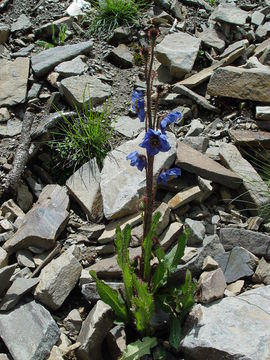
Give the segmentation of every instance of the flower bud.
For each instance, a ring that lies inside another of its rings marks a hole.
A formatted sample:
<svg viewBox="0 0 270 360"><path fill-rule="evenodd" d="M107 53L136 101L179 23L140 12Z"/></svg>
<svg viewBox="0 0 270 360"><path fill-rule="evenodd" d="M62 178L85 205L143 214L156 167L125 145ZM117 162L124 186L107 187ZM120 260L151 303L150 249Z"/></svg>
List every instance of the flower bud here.
<svg viewBox="0 0 270 360"><path fill-rule="evenodd" d="M143 60L146 62L148 61L150 53L149 50L149 48L145 46L143 46L140 50L140 54Z"/></svg>
<svg viewBox="0 0 270 360"><path fill-rule="evenodd" d="M155 40L159 35L159 31L158 28L154 27L156 28L150 28L148 31L148 35L149 39Z"/></svg>

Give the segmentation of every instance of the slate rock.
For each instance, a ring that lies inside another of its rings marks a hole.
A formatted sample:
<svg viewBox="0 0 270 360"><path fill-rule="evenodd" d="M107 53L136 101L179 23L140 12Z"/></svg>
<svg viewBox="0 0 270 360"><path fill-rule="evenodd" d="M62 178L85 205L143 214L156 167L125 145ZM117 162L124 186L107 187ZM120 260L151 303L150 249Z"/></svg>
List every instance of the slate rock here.
<svg viewBox="0 0 270 360"><path fill-rule="evenodd" d="M202 245L205 234L205 227L203 223L199 221L188 218L186 218L185 221L185 226L189 228L190 230L190 234L187 241L188 246L192 246L200 244Z"/></svg>
<svg viewBox="0 0 270 360"><path fill-rule="evenodd" d="M251 23L257 26L261 25L263 23L265 16L262 12L258 11L254 11L251 17Z"/></svg>
<svg viewBox="0 0 270 360"><path fill-rule="evenodd" d="M266 285L270 285L270 265L268 262L267 263L263 257L261 260L260 260L252 279L255 283L263 283Z"/></svg>
<svg viewBox="0 0 270 360"><path fill-rule="evenodd" d="M215 259L218 263L221 269L223 270L225 277L227 283L231 283L235 281L243 278L248 277L253 275L256 264L256 262L253 255L243 248L236 245L231 251L215 257Z"/></svg>
<svg viewBox="0 0 270 360"><path fill-rule="evenodd" d="M61 255L57 258L53 260L47 265L43 268L40 274L40 281L37 287L36 287L34 295L36 299L46 306L51 309L56 310L61 307L63 303L71 291L75 286L80 276L82 269L82 267L77 259L67 250Z"/></svg>
<svg viewBox="0 0 270 360"><path fill-rule="evenodd" d="M222 270L221 269L217 269L212 271L207 272L203 272L200 277L198 285L198 300L203 303L209 303L215 300L222 298L224 294L224 292L226 288L226 281Z"/></svg>
<svg viewBox="0 0 270 360"><path fill-rule="evenodd" d="M235 297L228 297L209 306L195 305L189 315L184 327L183 332L184 337L181 343L181 348L184 352L185 356L195 360L207 359L232 360L240 359L251 360L267 360L269 356L270 326L270 286L249 291Z"/></svg>
<svg viewBox="0 0 270 360"><path fill-rule="evenodd" d="M120 68L125 68L123 69L131 68L133 65L133 56L128 47L124 44L120 44L115 48L111 50L107 57L107 60L114 64L116 66Z"/></svg>
<svg viewBox="0 0 270 360"><path fill-rule="evenodd" d="M60 332L56 323L48 311L44 307L33 300L31 302L30 300L19 303L16 308L11 311L0 314L0 331L1 337L8 349L14 360L43 360L47 358L53 346L58 340Z"/></svg>
<svg viewBox="0 0 270 360"><path fill-rule="evenodd" d="M62 80L60 84L60 91L71 106L77 105L76 106L81 109L84 102L88 103L90 101L92 106L101 105L111 94L111 86L103 82L96 76L84 75L79 76L73 76Z"/></svg>
<svg viewBox="0 0 270 360"><path fill-rule="evenodd" d="M66 185L73 198L76 200L91 221L96 222L100 221L103 216L103 209L102 198L100 188L100 182L101 180L100 171L95 158L89 161L82 166L67 180Z"/></svg>
<svg viewBox="0 0 270 360"><path fill-rule="evenodd" d="M245 11L237 7L233 4L220 4L215 10L211 17L214 20L221 22L229 23L230 24L242 26L246 24L246 21L248 17L248 12Z"/></svg>
<svg viewBox="0 0 270 360"><path fill-rule="evenodd" d="M29 70L30 62L28 58L18 58L13 61L9 61L5 59L0 59L0 76L1 80L0 85L0 106L13 106L25 102L27 93L27 86Z"/></svg>
<svg viewBox="0 0 270 360"><path fill-rule="evenodd" d="M80 56L78 56L72 60L60 63L54 70L56 72L60 74L61 76L66 77L81 75L85 72L86 72L88 67L84 61L82 60Z"/></svg>
<svg viewBox="0 0 270 360"><path fill-rule="evenodd" d="M231 250L234 246L239 246L244 248L253 254L257 256L262 256L266 258L270 258L270 236L256 231L247 230L238 228L222 228L220 231L220 240L224 247L226 251Z"/></svg>
<svg viewBox="0 0 270 360"><path fill-rule="evenodd" d="M230 136L234 142L236 144L242 146L246 146L250 147L262 145L265 149L270 147L270 133L266 131L262 131L242 130L230 130L229 132Z"/></svg>
<svg viewBox="0 0 270 360"><path fill-rule="evenodd" d="M220 68L216 69L212 75L208 84L207 91L209 95L235 98L237 99L250 100L262 102L270 102L270 71L264 71L260 69L247 69L230 66Z"/></svg>
<svg viewBox="0 0 270 360"><path fill-rule="evenodd" d="M5 137L13 137L20 134L21 132L22 126L22 122L19 120L15 118L13 118L6 121L8 122L4 124L0 124L0 136Z"/></svg>
<svg viewBox="0 0 270 360"><path fill-rule="evenodd" d="M32 26L31 21L25 14L21 14L18 18L16 22L14 22L11 26L11 32L14 33L20 31L25 31L29 30Z"/></svg>
<svg viewBox="0 0 270 360"><path fill-rule="evenodd" d="M179 141L177 143L177 154L176 165L183 169L200 176L204 178L226 186L232 188L238 188L242 181L240 177L235 174L207 156L194 149L190 146Z"/></svg>
<svg viewBox="0 0 270 360"><path fill-rule="evenodd" d="M16 256L18 263L21 267L35 268L35 264L33 260L33 256L34 256L30 251L26 249L22 249L22 250L17 251Z"/></svg>
<svg viewBox="0 0 270 360"><path fill-rule="evenodd" d="M144 123L140 122L137 118L135 119L132 118L128 116L119 116L121 117L117 117L115 122L114 129L121 134L129 138L132 138L138 135L144 128Z"/></svg>
<svg viewBox="0 0 270 360"><path fill-rule="evenodd" d="M78 336L78 340L81 344L79 348L76 353L78 360L89 360L90 357L93 360L101 360L101 345L107 334L113 324L113 313L111 307L104 303L103 301L99 300L92 310L90 312L87 317L84 321L82 325L81 330Z"/></svg>
<svg viewBox="0 0 270 360"><path fill-rule="evenodd" d="M39 77L46 75L50 71L57 65L65 61L70 60L81 54L86 54L90 52L93 47L93 40L88 40L90 41L83 42L76 44L69 45L59 46L49 49L41 51L40 53L31 57L32 68L36 76Z"/></svg>
<svg viewBox="0 0 270 360"><path fill-rule="evenodd" d="M32 51L35 47L35 45L33 44L31 44L27 46L22 48L18 51L11 54L11 57L14 58L22 57L26 57L30 56L30 55Z"/></svg>
<svg viewBox="0 0 270 360"><path fill-rule="evenodd" d="M43 249L49 249L53 247L57 238L63 230L68 219L69 214L67 210L69 205L69 199L66 192L66 189L57 185L47 185L43 190L38 200L31 210L25 215L21 224L16 233L7 241L5 243L3 247L8 253L12 253L20 249L24 249L30 246L39 247Z"/></svg>
<svg viewBox="0 0 270 360"><path fill-rule="evenodd" d="M138 200L140 195L143 194L145 187L145 169L141 173L137 168L131 167L129 161L126 160L126 156L133 151L138 150L142 155L145 151L138 146L142 141L144 136L144 132L135 139L127 142L119 146L108 154L105 158L101 175L101 189L103 200L104 215L108 219L113 219L135 213ZM157 178L159 171L163 168L169 168L174 161L175 157L175 136L171 133L167 132L168 140L172 148L167 152L161 152L155 156L154 167L154 177Z"/></svg>
<svg viewBox="0 0 270 360"><path fill-rule="evenodd" d="M1 247L0 248L0 269L6 266L7 266L8 262L8 255L6 251Z"/></svg>
<svg viewBox="0 0 270 360"><path fill-rule="evenodd" d="M214 29L211 28L207 28L207 29L200 33L198 33L198 36L202 41L205 45L211 47L219 52L221 52L224 50L225 46L225 37L220 33Z"/></svg>
<svg viewBox="0 0 270 360"><path fill-rule="evenodd" d="M193 186L179 192L169 200L168 205L168 207L174 210L184 206L184 205L188 204L193 201L198 200L200 199L203 194L203 192L199 186Z"/></svg>
<svg viewBox="0 0 270 360"><path fill-rule="evenodd" d="M195 61L201 44L201 40L190 35L186 33L179 32L172 34L166 35L164 39L156 46L156 52L155 50L156 57L162 64L169 68L170 72L174 77L181 78L192 70ZM187 48L186 44L190 44Z"/></svg>
<svg viewBox="0 0 270 360"><path fill-rule="evenodd" d="M165 250L170 247L173 243L177 241L180 235L183 230L183 224L182 224L178 222L172 222L168 227L160 236L159 238L160 246L162 246L164 250Z"/></svg>
<svg viewBox="0 0 270 360"><path fill-rule="evenodd" d="M6 266L0 269L0 297L4 292L10 285L10 280L16 268L16 264L12 264L14 265Z"/></svg>

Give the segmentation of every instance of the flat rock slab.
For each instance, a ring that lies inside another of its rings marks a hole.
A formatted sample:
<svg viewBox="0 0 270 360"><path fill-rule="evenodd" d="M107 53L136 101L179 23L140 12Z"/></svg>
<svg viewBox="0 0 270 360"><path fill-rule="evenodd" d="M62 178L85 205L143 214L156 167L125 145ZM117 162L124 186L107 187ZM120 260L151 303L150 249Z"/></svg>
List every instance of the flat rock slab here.
<svg viewBox="0 0 270 360"><path fill-rule="evenodd" d="M16 264L12 264L14 265L6 266L0 269L0 297L4 292L10 285L10 279L12 276L15 270L16 266Z"/></svg>
<svg viewBox="0 0 270 360"><path fill-rule="evenodd" d="M207 89L208 94L215 96L219 96L235 98L240 99L257 101L262 102L270 102L270 71L264 71L260 69L247 69L236 67L231 66L227 66L222 68L218 68L213 74L210 79Z"/></svg>
<svg viewBox="0 0 270 360"><path fill-rule="evenodd" d="M75 199L82 208L91 221L97 222L101 220L103 216L103 209L102 198L100 188L100 184L101 178L99 168L95 158L84 164L81 168L80 168L67 180L66 185L74 199Z"/></svg>
<svg viewBox="0 0 270 360"><path fill-rule="evenodd" d="M187 357L196 360L206 359L233 360L239 359L252 360L265 360L269 359L270 353L269 347L270 339L270 285L266 287L248 291L239 296L233 297L228 297L210 306L195 305L188 317L186 324L183 330L184 338L181 343L181 347Z"/></svg>
<svg viewBox="0 0 270 360"><path fill-rule="evenodd" d="M24 217L22 223L15 234L5 243L3 247L8 253L12 253L20 249L28 248L30 246L39 247L45 249L49 249L53 247L57 238L64 228L68 218L69 214L67 210L69 205L69 198L66 189L58 185L47 185L41 193L37 202L33 207Z"/></svg>
<svg viewBox="0 0 270 360"><path fill-rule="evenodd" d="M254 231L236 228L222 228L220 231L220 240L224 247L226 251L231 250L233 247L238 246L242 247L249 251L253 254L257 256L262 256L266 258L270 258L270 236Z"/></svg>
<svg viewBox="0 0 270 360"><path fill-rule="evenodd" d="M5 59L0 59L0 106L13 106L25 102L27 93L27 86L29 71L30 62L28 58L16 58L13 62Z"/></svg>
<svg viewBox="0 0 270 360"><path fill-rule="evenodd" d="M177 154L176 165L183 169L200 176L204 178L226 186L230 188L235 188L239 187L242 182L241 178L228 169L223 166L200 152L194 149L190 146L182 142L178 141L177 146Z"/></svg>
<svg viewBox="0 0 270 360"><path fill-rule="evenodd" d="M141 154L145 154L144 149L139 146L144 137L144 133L142 133L135 139L127 142L121 145L109 153L105 158L101 175L101 189L103 200L104 215L108 219L113 219L122 217L136 212L136 208L139 197L143 194L146 185L145 182L145 169L141 172L135 167L130 167L130 161L126 161L126 156L137 149ZM162 168L169 168L175 160L175 136L171 133L167 132L168 140L172 148L167 152L161 152L155 156L154 167L154 174L155 178L158 176L159 172Z"/></svg>
<svg viewBox="0 0 270 360"><path fill-rule="evenodd" d="M34 301L22 302L14 309L12 311L0 314L0 335L8 349L14 360L43 360L47 358L53 346L58 340L60 333L56 323L48 311L41 305Z"/></svg>
<svg viewBox="0 0 270 360"><path fill-rule="evenodd" d="M160 63L164 65L169 68L171 75L177 78L181 78L192 70L195 61L201 44L201 40L186 33L179 32L172 34L166 35L164 39L156 46L156 57Z"/></svg>
<svg viewBox="0 0 270 360"><path fill-rule="evenodd" d="M124 44L121 44L116 47L117 48L112 49L107 57L107 61L108 60L116 66L120 68L131 68L133 65L133 55L130 51L128 47Z"/></svg>
<svg viewBox="0 0 270 360"><path fill-rule="evenodd" d="M235 25L245 25L248 17L249 16L248 12L245 11L239 8L232 4L220 4L216 9L212 15L212 19L217 21L224 22Z"/></svg>
<svg viewBox="0 0 270 360"><path fill-rule="evenodd" d="M70 60L81 54L86 54L90 52L93 46L93 41L89 40L90 41L82 42L77 44L69 45L59 46L49 49L43 51L38 54L31 57L32 68L36 76L40 77L46 75L50 71L57 65L65 61Z"/></svg>
<svg viewBox="0 0 270 360"><path fill-rule="evenodd" d="M0 124L0 136L5 137L12 137L20 134L21 133L22 125L22 121L19 120L15 118L11 118L13 119L9 119L6 123L2 124Z"/></svg>
<svg viewBox="0 0 270 360"><path fill-rule="evenodd" d="M254 205L259 209L260 207L270 203L270 198L269 191L268 187L250 163L244 159L238 149L234 145L225 143L220 146L219 154L222 161L224 163L239 177L242 179L244 186L248 193L246 196L249 196L252 202L248 204L249 209L254 210Z"/></svg>
<svg viewBox="0 0 270 360"><path fill-rule="evenodd" d="M256 109L256 119L259 120L270 120L270 106L257 106Z"/></svg>
<svg viewBox="0 0 270 360"><path fill-rule="evenodd" d="M198 33L198 36L206 46L212 47L214 49L220 52L221 52L224 50L225 46L225 39L223 35L215 30L216 29L207 28L207 29L200 33Z"/></svg>
<svg viewBox="0 0 270 360"><path fill-rule="evenodd" d="M67 78L61 81L60 87L60 91L64 96L68 103L72 106L76 105L77 107L81 108L84 102L88 103L90 101L92 106L98 105L103 103L111 94L111 86L103 82L96 76L83 75L81 76L76 76Z"/></svg>
<svg viewBox="0 0 270 360"><path fill-rule="evenodd" d="M235 143L240 145L243 146L255 146L262 145L265 149L265 147L269 148L270 144L270 133L265 131L261 131L241 130L230 130L229 133L232 139Z"/></svg>
<svg viewBox="0 0 270 360"><path fill-rule="evenodd" d="M117 118L116 119L116 123L115 121L114 129L120 133L121 134L129 138L135 137L136 136L144 129L145 125L136 118L135 119L128 116L121 116Z"/></svg>
<svg viewBox="0 0 270 360"><path fill-rule="evenodd" d="M72 60L64 62L63 62L57 66L54 70L54 71L58 72L61 76L66 77L81 75L86 71L88 67L84 61L82 60L80 56L78 56Z"/></svg>

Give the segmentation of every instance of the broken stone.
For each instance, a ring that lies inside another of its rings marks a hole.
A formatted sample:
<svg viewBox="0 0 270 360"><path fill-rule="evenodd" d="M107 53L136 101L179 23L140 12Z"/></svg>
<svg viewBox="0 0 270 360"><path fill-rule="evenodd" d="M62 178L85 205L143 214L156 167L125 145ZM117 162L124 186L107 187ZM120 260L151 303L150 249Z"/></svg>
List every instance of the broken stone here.
<svg viewBox="0 0 270 360"><path fill-rule="evenodd" d="M29 190L28 186L23 183L22 183L18 186L17 193L17 202L21 209L25 212L26 212L32 207L33 203L33 196Z"/></svg>
<svg viewBox="0 0 270 360"><path fill-rule="evenodd" d="M16 22L14 22L11 26L11 32L14 33L20 31L25 31L29 30L32 26L30 19L24 14L21 14L18 18Z"/></svg>
<svg viewBox="0 0 270 360"><path fill-rule="evenodd" d="M202 196L203 192L200 188L199 186L194 186L182 191L178 192L174 197L170 199L168 203L168 207L174 210L187 204L191 202L192 201L199 199Z"/></svg>
<svg viewBox="0 0 270 360"><path fill-rule="evenodd" d="M6 124L0 124L0 136L5 137L12 137L20 134L21 132L22 126L22 122L19 120L15 118L16 119L9 119Z"/></svg>
<svg viewBox="0 0 270 360"><path fill-rule="evenodd" d="M232 283L228 285L225 291L225 295L228 296L235 296L239 295L244 285L244 280L239 280L237 281Z"/></svg>
<svg viewBox="0 0 270 360"><path fill-rule="evenodd" d="M69 294L76 284L80 276L82 269L82 267L76 257L72 255L68 250L61 255L57 258L53 260L47 265L42 269L40 276L40 281L37 287L36 287L34 295L37 300L51 309L56 310L61 307L63 303Z"/></svg>
<svg viewBox="0 0 270 360"><path fill-rule="evenodd" d="M99 168L95 158L89 161L82 166L67 180L66 185L73 198L75 199L82 208L90 220L94 222L98 222L102 219L103 215L103 209L101 193L100 188L100 180L101 180Z"/></svg>
<svg viewBox="0 0 270 360"><path fill-rule="evenodd" d="M106 337L106 343L107 343L112 360L117 360L119 359L126 348L126 336L124 327L120 325L118 325L111 329Z"/></svg>
<svg viewBox="0 0 270 360"><path fill-rule="evenodd" d="M56 72L60 74L61 76L66 77L81 75L85 72L87 71L88 66L83 61L80 56L77 56L77 57L70 61L63 62L58 65L54 70Z"/></svg>
<svg viewBox="0 0 270 360"><path fill-rule="evenodd" d="M0 269L0 297L4 292L10 285L10 280L15 270L16 266L16 264L8 266L6 266Z"/></svg>
<svg viewBox="0 0 270 360"><path fill-rule="evenodd" d="M124 44L120 44L119 46L110 51L110 52L107 57L107 60L111 62L116 66L120 68L126 68L124 69L131 68L133 65L133 56L128 47Z"/></svg>
<svg viewBox="0 0 270 360"><path fill-rule="evenodd" d="M86 235L89 240L93 239L94 240L99 238L105 229L105 225L103 224L99 224L87 225L89 224L79 227L78 229L82 235Z"/></svg>
<svg viewBox="0 0 270 360"><path fill-rule="evenodd" d="M16 233L4 244L4 248L8 253L12 253L20 249L24 249L30 246L35 246L44 249L49 249L53 247L57 238L63 230L68 219L68 214L67 209L69 205L69 199L66 192L66 189L57 185L47 185L43 190L38 200L31 210L24 216L22 223Z"/></svg>
<svg viewBox="0 0 270 360"><path fill-rule="evenodd" d="M23 267L34 268L35 268L35 264L33 260L33 255L29 250L25 249L23 250L19 250L16 254L17 260L19 265Z"/></svg>
<svg viewBox="0 0 270 360"><path fill-rule="evenodd" d="M219 266L217 262L210 256L208 256L204 259L203 264L202 270L204 271L208 271L217 269Z"/></svg>
<svg viewBox="0 0 270 360"><path fill-rule="evenodd" d="M8 262L8 255L6 251L0 247L0 269L6 266L7 266Z"/></svg>
<svg viewBox="0 0 270 360"><path fill-rule="evenodd" d="M188 131L186 135L186 137L193 137L195 138L202 133L205 127L205 125L201 123L202 122L198 119L195 119L191 121L189 130Z"/></svg>
<svg viewBox="0 0 270 360"><path fill-rule="evenodd" d="M208 28L202 32L197 34L198 36L202 41L205 45L211 47L219 52L221 52L224 50L225 46L224 36L220 33L214 29Z"/></svg>
<svg viewBox="0 0 270 360"><path fill-rule="evenodd" d="M1 80L0 85L0 106L13 106L25 102L27 93L27 86L29 70L30 62L28 58L17 58L12 62L5 59L0 59L0 76Z"/></svg>
<svg viewBox="0 0 270 360"><path fill-rule="evenodd" d="M198 300L203 303L209 303L217 299L219 299L223 297L225 289L226 289L226 283L224 275L222 270L221 269L217 269L209 272L203 272L200 277L199 279L198 288Z"/></svg>
<svg viewBox="0 0 270 360"><path fill-rule="evenodd" d="M116 123L115 121L114 129L120 133L121 134L129 138L132 138L138 135L144 128L144 123L142 123L137 119L133 119L128 116L121 116L116 118Z"/></svg>
<svg viewBox="0 0 270 360"><path fill-rule="evenodd" d="M183 85L177 84L175 85L174 86L173 91L180 94L192 99L193 100L200 106L210 111L218 112L219 111L216 107L212 105L202 96L197 94L188 88Z"/></svg>
<svg viewBox="0 0 270 360"><path fill-rule="evenodd" d="M213 74L210 79L207 90L208 94L214 96L232 97L233 98L263 102L270 102L270 71L263 71L260 69L247 69L236 67L231 66L227 66L222 68L218 68Z"/></svg>
<svg viewBox="0 0 270 360"><path fill-rule="evenodd" d="M231 3L232 4L222 4L218 5L211 17L214 20L231 24L236 25L242 26L246 24L246 21L249 15L246 11L242 10Z"/></svg>
<svg viewBox="0 0 270 360"><path fill-rule="evenodd" d="M251 17L251 23L257 26L261 25L263 23L265 16L262 12L258 11L257 11L253 12L253 13Z"/></svg>
<svg viewBox="0 0 270 360"><path fill-rule="evenodd" d="M264 258L263 258L260 260L252 279L255 283L263 283L266 285L270 285L270 264L266 262Z"/></svg>
<svg viewBox="0 0 270 360"><path fill-rule="evenodd" d="M77 309L72 309L74 310L70 311L66 318L63 321L63 323L66 329L77 333L80 331L82 323L82 319L80 313Z"/></svg>
<svg viewBox="0 0 270 360"><path fill-rule="evenodd" d="M205 234L205 227L202 222L188 218L186 218L185 221L185 226L189 228L190 232L190 234L187 241L188 246L192 246L200 244L202 244Z"/></svg>
<svg viewBox="0 0 270 360"><path fill-rule="evenodd" d="M174 222L169 225L169 227L160 235L159 239L160 245L161 246L166 250L175 242L177 241L183 229L183 224L178 222Z"/></svg>
<svg viewBox="0 0 270 360"><path fill-rule="evenodd" d="M241 146L248 146L252 147L253 146L260 145L266 148L270 146L270 133L265 131L261 131L241 130L230 130L229 133L234 143L238 144Z"/></svg>

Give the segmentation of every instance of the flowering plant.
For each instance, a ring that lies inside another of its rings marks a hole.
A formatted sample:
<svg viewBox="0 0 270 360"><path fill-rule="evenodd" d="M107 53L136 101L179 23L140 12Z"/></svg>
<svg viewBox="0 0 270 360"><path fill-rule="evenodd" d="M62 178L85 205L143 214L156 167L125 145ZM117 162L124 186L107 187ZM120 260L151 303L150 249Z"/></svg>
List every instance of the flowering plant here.
<svg viewBox="0 0 270 360"><path fill-rule="evenodd" d="M180 260L183 255L189 232L182 232L177 244L166 254L163 248L158 245L157 234L157 227L161 214L156 212L153 216L153 207L155 191L153 168L155 156L162 152L167 152L171 149L166 132L167 127L181 117L181 112L171 112L160 121L158 117L158 105L162 90L160 86L157 87L153 114L152 109L153 81L154 75L152 70L154 57L154 49L158 33L158 29L151 29L148 34L150 44L149 48L144 47L141 52L145 67L146 95L146 103L142 91L134 90L132 94L132 108L137 114L141 122L145 122L145 132L143 141L138 145L145 150L146 155L134 151L127 155L126 159L130 161L130 165L137 167L139 171L146 171L146 188L143 200L143 236L141 244L141 256L132 263L129 257L129 246L131 235L131 228L128 224L122 232L119 226L116 231L116 238L115 242L118 264L122 271L124 286L124 293L119 293L100 280L94 272L90 272L97 284L97 289L102 299L111 306L119 320L135 325L136 330L142 335L153 335L153 330L151 326L151 320L157 307L169 313L170 331L170 344L177 349L180 343L181 323L184 317L194 302L194 288L190 272L186 273L185 283L181 286L168 286L168 280L171 274L175 272ZM157 178L157 183L162 183L181 175L181 171L178 167L170 169L162 169ZM156 259L155 265L151 267L151 260Z"/></svg>

